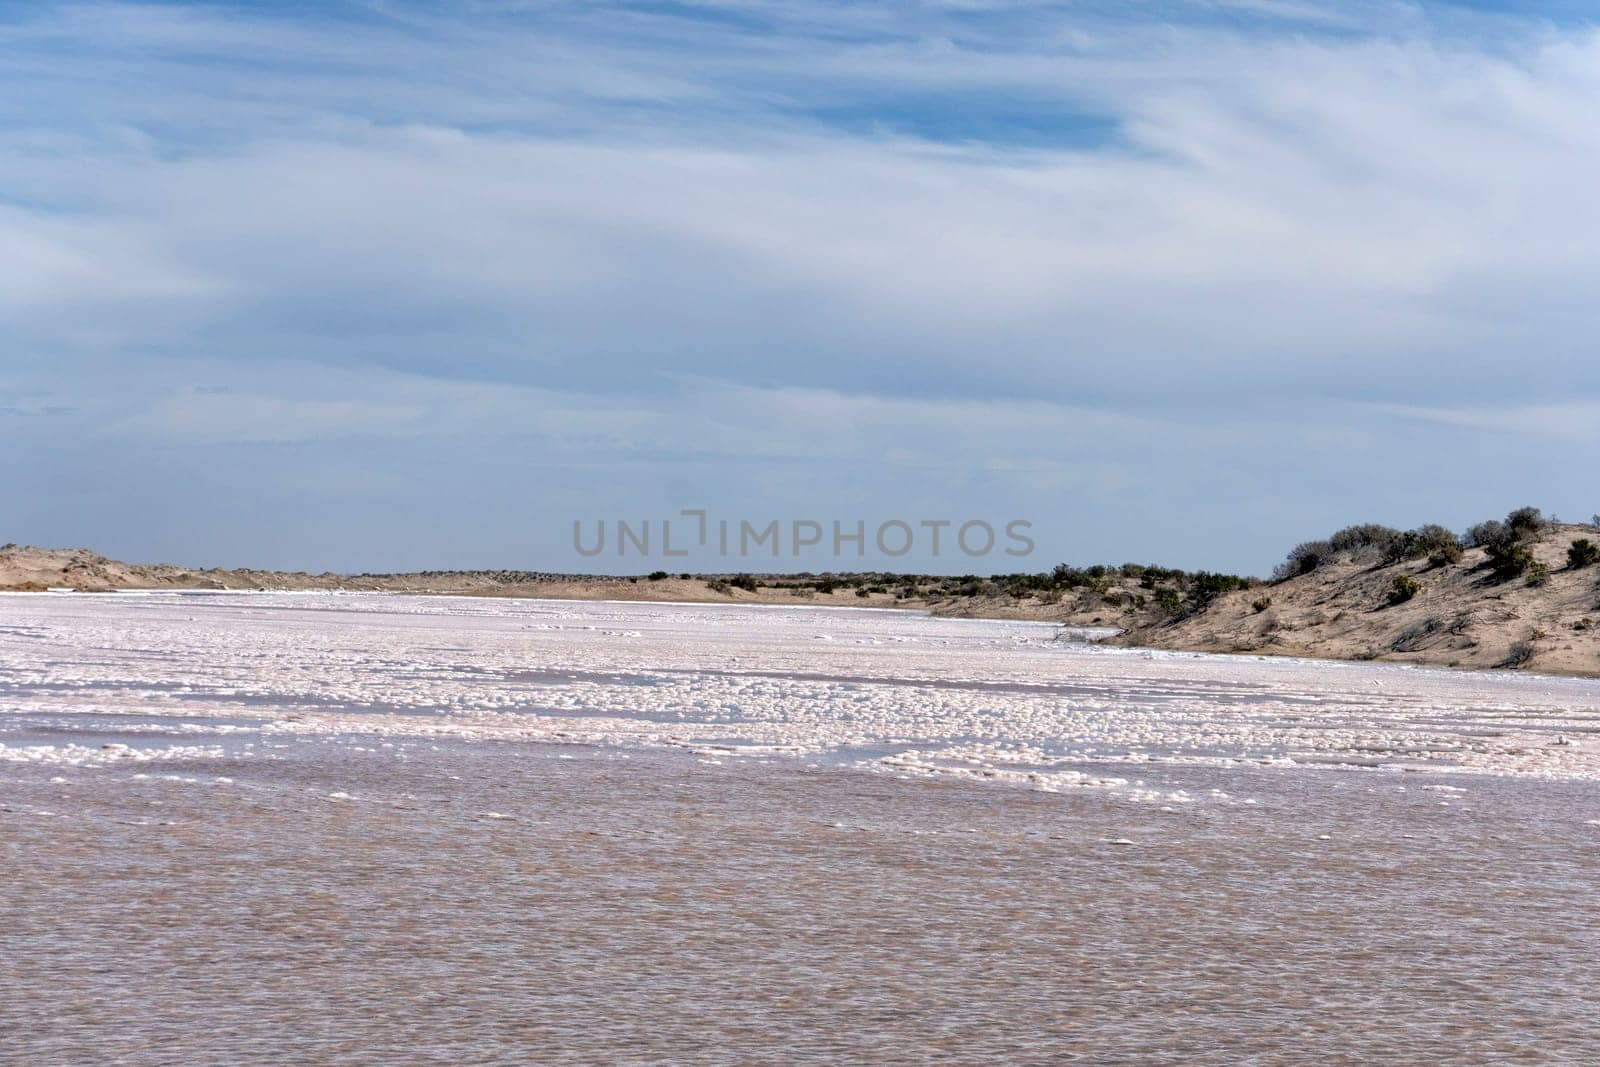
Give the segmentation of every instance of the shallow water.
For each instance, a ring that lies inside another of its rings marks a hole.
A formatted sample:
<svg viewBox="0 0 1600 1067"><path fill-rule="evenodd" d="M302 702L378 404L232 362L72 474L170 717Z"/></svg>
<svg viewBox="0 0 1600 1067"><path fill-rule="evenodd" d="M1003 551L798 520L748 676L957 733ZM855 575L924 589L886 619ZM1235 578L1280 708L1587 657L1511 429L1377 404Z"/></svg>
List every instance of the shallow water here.
<svg viewBox="0 0 1600 1067"><path fill-rule="evenodd" d="M1600 768L1595 746L1600 686L1552 679L1131 652L1055 643L1048 628L874 613L327 596L109 597L0 597L0 850L7 876L0 936L0 1060L30 1063L320 1062L793 1063L1594 1062L1600 1059Z"/></svg>

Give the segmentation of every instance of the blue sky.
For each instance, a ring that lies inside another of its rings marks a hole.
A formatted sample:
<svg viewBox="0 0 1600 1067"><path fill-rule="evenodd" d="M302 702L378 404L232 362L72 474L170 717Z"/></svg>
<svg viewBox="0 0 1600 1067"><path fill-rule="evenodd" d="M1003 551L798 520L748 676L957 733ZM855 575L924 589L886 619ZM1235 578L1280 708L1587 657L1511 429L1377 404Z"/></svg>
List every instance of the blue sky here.
<svg viewBox="0 0 1600 1067"><path fill-rule="evenodd" d="M1600 253L1600 36L1580 3L913 3L478 3L0 4L0 490L5 541L87 545L123 558L341 569L483 566L640 571L638 560L582 560L570 545L573 519L655 518L698 506L735 519L1029 519L1039 550L1024 566L1132 559L1264 573L1292 542L1356 520L1463 525L1527 502L1576 518L1600 511ZM893 565L961 573L1014 567L916 552Z"/></svg>

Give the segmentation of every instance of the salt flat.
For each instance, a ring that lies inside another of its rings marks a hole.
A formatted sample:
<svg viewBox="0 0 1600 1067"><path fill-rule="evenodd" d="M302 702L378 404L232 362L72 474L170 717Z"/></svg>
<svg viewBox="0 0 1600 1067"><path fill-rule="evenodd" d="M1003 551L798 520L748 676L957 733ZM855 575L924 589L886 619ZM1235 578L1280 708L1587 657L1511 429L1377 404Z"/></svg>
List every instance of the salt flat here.
<svg viewBox="0 0 1600 1067"><path fill-rule="evenodd" d="M0 596L0 864L8 874L0 946L0 1058L35 1064L305 1063L698 1064L1594 1062L1600 1055L1600 932L1592 918L1600 877L1594 682L1122 650L1056 640L1050 627L874 612L330 595Z"/></svg>
<svg viewBox="0 0 1600 1067"><path fill-rule="evenodd" d="M1042 789L1095 788L1142 800L1193 801L1152 784L1152 774L1166 766L1259 764L1289 770L1310 766L1592 779L1600 776L1600 683L1566 679L1107 648L1065 640L1046 624L942 619L891 611L567 602L320 593L211 595L159 594L0 596L0 759L82 766L199 754L257 758L284 736L490 739L687 748L703 760L783 759L911 776L963 776ZM27 740L40 727L77 730L82 736ZM101 748L95 733L119 735Z"/></svg>

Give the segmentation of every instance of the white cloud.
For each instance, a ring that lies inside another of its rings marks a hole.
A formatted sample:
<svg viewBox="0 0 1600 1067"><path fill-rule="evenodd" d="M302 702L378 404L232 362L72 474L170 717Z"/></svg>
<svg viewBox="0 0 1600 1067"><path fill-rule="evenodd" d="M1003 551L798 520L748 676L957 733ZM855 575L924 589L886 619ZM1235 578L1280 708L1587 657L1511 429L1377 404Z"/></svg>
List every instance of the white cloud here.
<svg viewBox="0 0 1600 1067"><path fill-rule="evenodd" d="M71 418L5 420L8 443L82 471L123 459L288 445L348 485L406 484L374 449L434 451L469 471L453 489L490 492L469 473L475 455L568 474L592 464L623 493L705 484L727 495L858 493L861 500L1070 497L1075 510L1134 511L1148 530L1211 527L1229 552L1238 507L1284 511L1254 534L1268 545L1317 532L1292 506L1339 525L1353 508L1401 523L1450 515L1408 513L1482 487L1492 512L1562 480L1526 472L1553 433L1589 449L1600 390L1593 294L1600 281L1599 35L1463 15L1447 24L1410 5L1340 9L1355 24L1327 34L1297 5L1267 3L1232 29L1179 4L1159 25L1050 5L724 5L720 22L546 4L466 20L403 4L348 22L154 6L45 7L0 29L0 82L29 87L0 106L0 311L12 388L29 402L79 411ZM1445 468L1409 434L1448 434L1458 451ZM1009 138L1007 118L1042 121L1044 135ZM1079 135L1082 120L1112 124L1108 143ZM916 136L970 111L951 137Z"/></svg>
<svg viewBox="0 0 1600 1067"><path fill-rule="evenodd" d="M763 384L1071 398L1074 391L1177 393L1335 388L1394 397L1422 385L1471 396L1477 374L1514 350L1525 371L1513 387L1529 395L1600 385L1574 354L1586 344L1600 226L1591 191L1600 180L1595 37L1532 39L1494 52L1425 40L1262 39L1199 29L1173 32L1156 55L1127 35L1100 40L1086 58L1056 51L1007 60L956 48L936 63L906 46L890 58L851 48L861 79L885 69L921 75L924 86L1029 84L1101 99L1127 123L1124 143L1099 151L944 145L755 127L755 119L708 114L649 134L627 125L566 136L438 125L269 124L260 138L171 156L105 145L70 153L22 150L5 168L23 186L51 187L77 207L12 208L20 288L4 308L14 331L43 345L72 345L82 322L116 317L132 345L176 319L214 348L219 338L242 356L282 351L329 362L375 360L426 371L606 388L668 369ZM190 27L217 51L240 46L227 20ZM357 85L382 88L382 71L348 75Z"/></svg>
<svg viewBox="0 0 1600 1067"><path fill-rule="evenodd" d="M1582 442L1600 442L1600 402L1511 406L1507 407L1445 408L1397 404L1374 404L1369 407L1376 412L1424 422L1507 435L1561 438Z"/></svg>

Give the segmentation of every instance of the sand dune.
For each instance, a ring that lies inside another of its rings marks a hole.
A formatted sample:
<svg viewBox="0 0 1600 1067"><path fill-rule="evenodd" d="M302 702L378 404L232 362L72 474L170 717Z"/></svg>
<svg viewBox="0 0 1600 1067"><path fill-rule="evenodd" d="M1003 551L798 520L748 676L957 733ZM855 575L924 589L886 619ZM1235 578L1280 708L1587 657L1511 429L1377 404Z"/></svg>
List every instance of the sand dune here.
<svg viewBox="0 0 1600 1067"><path fill-rule="evenodd" d="M1600 677L1600 565L1569 570L1566 550L1576 538L1600 539L1594 527L1552 523L1528 546L1535 560L1549 569L1542 584L1525 576L1497 582L1487 567L1483 548L1467 549L1460 563L1434 567L1425 559L1386 564L1360 559L1341 560L1294 579L1222 595L1205 611L1179 621L1137 624L1116 640L1120 643L1210 652L1245 652L1341 659L1392 661L1469 668L1511 667L1549 673ZM1422 586L1411 600L1392 606L1388 599L1397 576L1410 577ZM1258 611L1254 605L1269 597L1271 604Z"/></svg>

